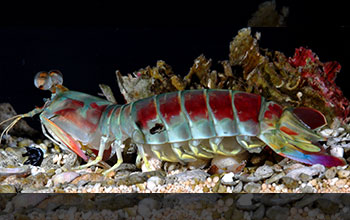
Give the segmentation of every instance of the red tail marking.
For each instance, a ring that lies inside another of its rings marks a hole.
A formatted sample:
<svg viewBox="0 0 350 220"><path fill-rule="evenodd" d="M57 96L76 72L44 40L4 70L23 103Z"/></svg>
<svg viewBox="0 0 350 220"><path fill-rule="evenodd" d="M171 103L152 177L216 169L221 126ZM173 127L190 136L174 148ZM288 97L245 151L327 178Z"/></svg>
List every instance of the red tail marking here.
<svg viewBox="0 0 350 220"><path fill-rule="evenodd" d="M279 128L281 129L280 130L289 135L296 136L294 135L298 135L299 134L295 132L287 127L283 126Z"/></svg>
<svg viewBox="0 0 350 220"><path fill-rule="evenodd" d="M283 110L281 106L277 104L271 104L273 103L269 104L268 109L269 110L266 110L264 114L264 118L272 119L273 116L277 116L275 117L280 118L282 114Z"/></svg>

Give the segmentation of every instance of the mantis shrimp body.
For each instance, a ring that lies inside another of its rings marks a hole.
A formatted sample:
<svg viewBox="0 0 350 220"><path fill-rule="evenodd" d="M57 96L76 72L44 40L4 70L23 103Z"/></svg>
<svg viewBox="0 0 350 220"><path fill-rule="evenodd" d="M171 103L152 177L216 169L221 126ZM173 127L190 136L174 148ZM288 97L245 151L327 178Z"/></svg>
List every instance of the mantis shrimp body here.
<svg viewBox="0 0 350 220"><path fill-rule="evenodd" d="M123 105L118 105L104 99L82 93L69 90L62 86L62 74L58 71L48 72L39 72L35 78L35 84L38 88L51 91L52 95L42 108L37 108L26 114L16 116L14 121L3 131L6 132L19 120L24 117L31 117L39 113L43 131L46 136L61 147L70 149L88 162L88 158L83 151L83 146L98 152L97 156L94 160L78 168L91 166L109 158L116 152L118 160L116 164L105 172L105 174L117 168L122 162L123 142L129 139L138 146L138 163L142 159L146 166L149 167L147 156L155 156L164 161L178 162L183 163L195 161L199 158L212 158L217 154L229 156L238 154L245 149L250 151L266 145L278 154L306 164L322 164L328 167L346 164L344 159L329 155L316 143L325 139L316 133L326 122L325 117L318 111L307 107L283 108L277 103L269 101L258 95L244 92L228 90L212 90L208 89L179 91L157 95Z"/></svg>

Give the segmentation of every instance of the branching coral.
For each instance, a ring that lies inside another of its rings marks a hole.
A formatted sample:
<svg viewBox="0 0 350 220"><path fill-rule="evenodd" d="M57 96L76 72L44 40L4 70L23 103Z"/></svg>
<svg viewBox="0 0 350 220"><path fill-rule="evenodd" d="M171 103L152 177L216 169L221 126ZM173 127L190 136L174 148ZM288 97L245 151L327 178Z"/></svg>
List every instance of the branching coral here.
<svg viewBox="0 0 350 220"><path fill-rule="evenodd" d="M127 101L130 102L153 95L177 90L209 88L210 89L228 89L245 91L259 94L270 100L289 106L305 106L317 109L325 114L330 125L336 117L340 122L347 122L349 117L350 107L349 101L343 95L340 89L335 83L335 78L341 67L338 62L330 62L322 63L316 55L309 49L302 48L297 48L293 57L287 58L282 52L276 51L270 51L259 48L258 42L260 35L258 32L253 38L250 28L244 28L239 31L237 35L230 44L229 60L219 62L223 67L221 71L211 70L212 59L208 59L202 54L195 60L187 75L183 78L173 72L170 66L163 61L158 61L155 67L147 67L127 76L122 76L117 70L117 77L121 91Z"/></svg>

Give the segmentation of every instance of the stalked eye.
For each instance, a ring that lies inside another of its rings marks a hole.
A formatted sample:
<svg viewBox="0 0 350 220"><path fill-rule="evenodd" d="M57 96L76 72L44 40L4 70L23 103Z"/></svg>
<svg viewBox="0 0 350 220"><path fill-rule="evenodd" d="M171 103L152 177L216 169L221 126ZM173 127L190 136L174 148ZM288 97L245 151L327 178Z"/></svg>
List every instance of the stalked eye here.
<svg viewBox="0 0 350 220"><path fill-rule="evenodd" d="M50 70L49 73L48 73L51 78L53 85L62 85L63 83L63 77L62 73L58 70Z"/></svg>
<svg viewBox="0 0 350 220"><path fill-rule="evenodd" d="M34 83L36 87L42 90L47 90L51 89L51 88L53 84L51 78L47 72L43 71L36 73L34 80Z"/></svg>
<svg viewBox="0 0 350 220"><path fill-rule="evenodd" d="M311 129L314 129L319 128L327 124L326 118L325 117L322 113L317 110L311 108L305 107L298 107L293 110L294 115L298 117L299 121L300 120Z"/></svg>

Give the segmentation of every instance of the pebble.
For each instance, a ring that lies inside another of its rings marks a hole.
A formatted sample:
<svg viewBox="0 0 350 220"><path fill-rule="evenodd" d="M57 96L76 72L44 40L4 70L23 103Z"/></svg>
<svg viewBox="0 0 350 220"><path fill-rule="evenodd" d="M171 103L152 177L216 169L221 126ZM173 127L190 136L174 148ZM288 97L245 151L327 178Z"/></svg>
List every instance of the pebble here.
<svg viewBox="0 0 350 220"><path fill-rule="evenodd" d="M83 174L75 178L71 183L75 185L77 185L80 181L87 182L97 182L105 180L105 178L102 174L96 173L85 173L87 174Z"/></svg>
<svg viewBox="0 0 350 220"><path fill-rule="evenodd" d="M273 167L274 171L277 172L282 172L283 170L283 168L278 164L274 164Z"/></svg>
<svg viewBox="0 0 350 220"><path fill-rule="evenodd" d="M344 148L339 146L332 146L330 150L330 154L333 156L342 158L344 155Z"/></svg>
<svg viewBox="0 0 350 220"><path fill-rule="evenodd" d="M282 160L280 163L281 166L282 164L283 169L285 172L287 174L292 171L302 168L306 167L306 166L300 163L298 163L294 161L290 160L287 158L284 158L288 160L284 161L286 160Z"/></svg>
<svg viewBox="0 0 350 220"><path fill-rule="evenodd" d="M298 208L302 208L311 204L315 201L320 198L320 195L318 194L310 194L306 195L300 200L295 203L294 207Z"/></svg>
<svg viewBox="0 0 350 220"><path fill-rule="evenodd" d="M285 186L289 188L294 189L298 187L299 185L298 181L293 178L286 176L282 178L282 180Z"/></svg>
<svg viewBox="0 0 350 220"><path fill-rule="evenodd" d="M326 169L325 176L327 179L332 179L336 176L337 172L337 171L336 167L333 167L329 168L327 171Z"/></svg>
<svg viewBox="0 0 350 220"><path fill-rule="evenodd" d="M260 205L258 208L258 209L255 210L252 216L252 220L259 220L263 219L263 218L265 214L265 207L264 205Z"/></svg>
<svg viewBox="0 0 350 220"><path fill-rule="evenodd" d="M227 185L231 185L231 186L236 184L236 183L233 178L234 178L235 174L232 172L228 173L227 173L222 177L221 182L222 184Z"/></svg>
<svg viewBox="0 0 350 220"><path fill-rule="evenodd" d="M315 209L313 209L308 212L308 216L311 217L315 218L319 213L321 211L317 208Z"/></svg>
<svg viewBox="0 0 350 220"><path fill-rule="evenodd" d="M301 173L298 178L299 179L303 182L307 182L311 180L312 178L313 177L309 175L304 173Z"/></svg>
<svg viewBox="0 0 350 220"><path fill-rule="evenodd" d="M232 156L228 156L218 155L213 158L211 162L211 165L217 167L218 171L217 169L216 173L231 172L236 172L240 171L240 167L241 167L243 162L248 159L249 155L249 153L245 152Z"/></svg>
<svg viewBox="0 0 350 220"><path fill-rule="evenodd" d="M264 165L259 167L258 167L254 174L256 176L262 178L260 179L264 179L268 178L274 174L274 173L273 169L269 166L268 165Z"/></svg>
<svg viewBox="0 0 350 220"><path fill-rule="evenodd" d="M193 170L187 171L172 175L170 175L165 178L166 182L183 182L190 181L196 179L199 181L205 181L209 175L209 174L204 171L204 170L196 169L198 170Z"/></svg>
<svg viewBox="0 0 350 220"><path fill-rule="evenodd" d="M19 177L26 176L30 174L31 170L29 166L25 165L25 166L13 168L4 168L0 167L0 177L3 176L10 176L15 175Z"/></svg>
<svg viewBox="0 0 350 220"><path fill-rule="evenodd" d="M243 187L243 182L241 181L239 181L237 185L236 185L232 191L232 193L240 193L242 191Z"/></svg>
<svg viewBox="0 0 350 220"><path fill-rule="evenodd" d="M225 206L227 207L231 207L233 205L234 201L232 198L229 198L225 200Z"/></svg>
<svg viewBox="0 0 350 220"><path fill-rule="evenodd" d="M146 199L141 200L138 205L137 209L137 213L141 215L142 217L146 219L151 217L152 213L152 210L156 210L160 208L160 203L157 201L153 199L149 198L144 198Z"/></svg>
<svg viewBox="0 0 350 220"><path fill-rule="evenodd" d="M301 180L300 177L301 174L304 174L304 178L307 174L310 178L312 177L320 174L324 172L325 171L325 167L323 165L317 164L315 164L310 167L305 167L307 166L302 167L292 170L291 171L287 173L286 177L290 177L296 180Z"/></svg>
<svg viewBox="0 0 350 220"><path fill-rule="evenodd" d="M339 170L337 173L338 177L341 178L348 178L350 175L350 171L348 170Z"/></svg>
<svg viewBox="0 0 350 220"><path fill-rule="evenodd" d="M345 179L339 179L335 184L336 186L340 188L344 187L347 183L347 180Z"/></svg>
<svg viewBox="0 0 350 220"><path fill-rule="evenodd" d="M313 187L308 185L307 185L300 187L301 194L302 193L315 193L316 191L317 190Z"/></svg>
<svg viewBox="0 0 350 220"><path fill-rule="evenodd" d="M333 129L322 129L324 130L320 131L320 133L322 136L327 138L331 137L331 136L334 131Z"/></svg>
<svg viewBox="0 0 350 220"><path fill-rule="evenodd" d="M316 201L317 207L321 210L326 214L334 214L338 212L339 211L339 207L338 204L328 199L322 198L321 198Z"/></svg>
<svg viewBox="0 0 350 220"><path fill-rule="evenodd" d="M284 172L280 172L282 173L274 174L268 179L266 180L265 181L266 184L271 184L277 182L286 175L285 174Z"/></svg>
<svg viewBox="0 0 350 220"><path fill-rule="evenodd" d="M90 218L92 214L92 212L90 211L87 212L82 214L82 216L81 216L83 220L87 220L90 219Z"/></svg>
<svg viewBox="0 0 350 220"><path fill-rule="evenodd" d="M273 206L269 208L268 208L266 212L266 216L270 219L272 220L276 220L287 219L289 214L289 208L277 206Z"/></svg>
<svg viewBox="0 0 350 220"><path fill-rule="evenodd" d="M69 183L79 176L79 174L75 172L71 171L67 171L69 172L64 172L57 174L52 177L53 184L56 185L66 183L66 182Z"/></svg>
<svg viewBox="0 0 350 220"><path fill-rule="evenodd" d="M153 192L154 191L155 191L157 187L163 185L165 183L164 179L161 178L157 176L154 176L150 177L147 181L147 183L146 188Z"/></svg>
<svg viewBox="0 0 350 220"><path fill-rule="evenodd" d="M261 189L261 184L256 183L252 182L247 183L244 187L244 190L248 193L259 193Z"/></svg>
<svg viewBox="0 0 350 220"><path fill-rule="evenodd" d="M40 194L17 194L11 201L11 203L13 203L15 210L20 210L24 208L25 209L29 207L34 207L38 204L50 196L46 194L42 194L38 193Z"/></svg>
<svg viewBox="0 0 350 220"><path fill-rule="evenodd" d="M253 204L252 200L254 197L254 195L252 194L242 194L238 199L236 203L236 206L238 209L252 211L250 210L254 210L259 206Z"/></svg>

